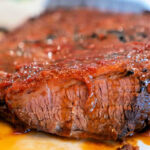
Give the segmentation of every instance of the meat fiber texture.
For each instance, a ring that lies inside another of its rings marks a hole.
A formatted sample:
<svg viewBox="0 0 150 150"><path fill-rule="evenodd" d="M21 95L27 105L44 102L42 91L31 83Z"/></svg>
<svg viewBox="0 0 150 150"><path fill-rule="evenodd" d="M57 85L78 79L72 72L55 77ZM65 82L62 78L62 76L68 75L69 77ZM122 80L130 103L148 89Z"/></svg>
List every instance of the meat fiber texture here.
<svg viewBox="0 0 150 150"><path fill-rule="evenodd" d="M3 38L0 44L0 113L1 117L13 123L24 127L28 129L34 129L61 136L76 138L92 138L102 140L120 140L139 132L149 127L150 123L150 57L150 13L136 14L121 14L103 13L95 10L82 8L80 9L60 9L47 12L36 18L32 18L25 23L20 27Z"/></svg>

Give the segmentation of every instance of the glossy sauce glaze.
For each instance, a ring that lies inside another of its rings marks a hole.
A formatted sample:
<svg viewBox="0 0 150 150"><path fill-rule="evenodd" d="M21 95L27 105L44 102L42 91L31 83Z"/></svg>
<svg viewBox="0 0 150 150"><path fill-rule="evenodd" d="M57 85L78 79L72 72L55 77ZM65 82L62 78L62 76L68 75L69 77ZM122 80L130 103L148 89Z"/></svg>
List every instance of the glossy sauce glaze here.
<svg viewBox="0 0 150 150"><path fill-rule="evenodd" d="M49 150L53 149L56 150L69 150L67 149L76 150L115 150L120 147L122 146L122 144L115 142L113 142L109 141L104 143L102 142L91 140L76 140L63 138L59 138L48 134L34 132L30 133L22 134L15 131L14 130L11 126L1 121L0 124L0 149L11 150L38 150L36 149ZM143 133L127 139L124 143L128 143L134 146L136 146L138 145L138 141L142 141L144 144L142 145L146 145L150 147L150 131L147 131ZM146 149L141 149L144 150Z"/></svg>

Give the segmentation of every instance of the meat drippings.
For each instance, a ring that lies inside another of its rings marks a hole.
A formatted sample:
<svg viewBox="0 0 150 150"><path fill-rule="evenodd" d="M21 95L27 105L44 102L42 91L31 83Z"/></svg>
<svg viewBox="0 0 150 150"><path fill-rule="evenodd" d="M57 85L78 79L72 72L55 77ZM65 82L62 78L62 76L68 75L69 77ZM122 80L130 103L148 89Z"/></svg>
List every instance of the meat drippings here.
<svg viewBox="0 0 150 150"><path fill-rule="evenodd" d="M23 134L24 133L18 133L9 125L1 121L0 124L0 149L11 150L28 150L26 149L35 150L39 149L46 150L53 149L57 150L61 149L66 150L70 149L75 150L97 150L101 149L106 150L115 150L120 147L122 147L122 144L109 141L104 143L104 142L88 140L89 141L83 140L73 140L68 139L60 138L42 133L37 133L35 132ZM149 131L147 131L145 132L141 134L137 134L136 136L126 139L127 140L122 143L127 143L132 145L137 147L140 140L147 149L146 150L150 148L150 135ZM139 148L142 149L142 147Z"/></svg>

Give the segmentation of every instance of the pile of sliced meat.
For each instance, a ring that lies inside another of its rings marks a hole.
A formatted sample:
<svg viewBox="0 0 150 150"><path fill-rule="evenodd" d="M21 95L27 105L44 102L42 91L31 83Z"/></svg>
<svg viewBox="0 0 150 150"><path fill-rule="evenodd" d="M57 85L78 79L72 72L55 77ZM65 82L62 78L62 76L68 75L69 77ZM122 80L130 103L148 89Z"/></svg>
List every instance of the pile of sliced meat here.
<svg viewBox="0 0 150 150"><path fill-rule="evenodd" d="M23 126L29 129L34 129L61 136L77 138L91 138L103 140L119 140L138 132L150 126L150 39L150 14L121 14L103 13L95 10L85 9L62 10L61 9L47 12L36 18L31 19L14 31L6 35L0 43L0 116L6 120L16 125Z"/></svg>

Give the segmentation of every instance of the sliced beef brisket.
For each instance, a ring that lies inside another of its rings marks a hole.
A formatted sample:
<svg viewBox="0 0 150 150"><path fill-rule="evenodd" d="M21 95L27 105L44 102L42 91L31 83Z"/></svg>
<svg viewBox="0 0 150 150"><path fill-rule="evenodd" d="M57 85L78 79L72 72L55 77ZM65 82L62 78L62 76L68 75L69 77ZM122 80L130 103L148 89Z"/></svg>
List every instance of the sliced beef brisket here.
<svg viewBox="0 0 150 150"><path fill-rule="evenodd" d="M149 15L132 15L102 13L94 10L78 9L74 10L58 10L41 15L38 19L30 20L17 30L7 35L7 38L0 43L0 103L0 115L10 121L16 123L20 122L30 129L34 129L62 136L80 138L91 138L109 140L118 140L140 131L149 126L150 122L150 87L149 83L150 75L150 43L148 43L150 36L150 26Z"/></svg>

